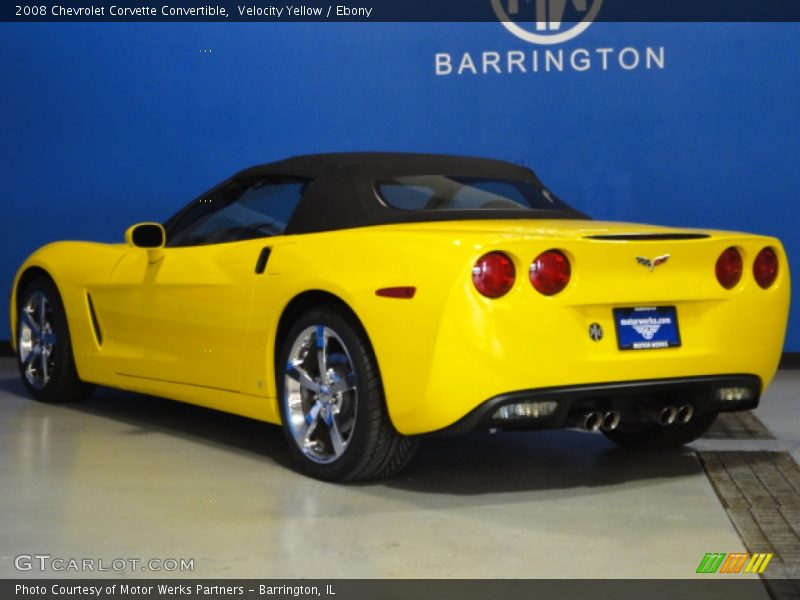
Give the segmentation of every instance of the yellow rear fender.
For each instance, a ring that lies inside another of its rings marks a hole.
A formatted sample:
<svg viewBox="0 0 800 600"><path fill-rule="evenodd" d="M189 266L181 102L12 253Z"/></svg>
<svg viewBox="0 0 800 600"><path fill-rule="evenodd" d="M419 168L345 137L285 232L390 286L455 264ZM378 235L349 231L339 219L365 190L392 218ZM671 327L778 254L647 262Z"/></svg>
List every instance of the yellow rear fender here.
<svg viewBox="0 0 800 600"><path fill-rule="evenodd" d="M470 269L469 252L456 256L446 250L448 243L437 236L419 249L409 243L408 236L365 230L307 235L299 242L290 238L274 241L265 276L255 285L250 339L245 357L243 391L275 398L277 392L273 367L282 342L278 335L291 326L291 321L316 303L338 301L348 308L363 327L378 363L390 412L402 404L393 402L390 397L413 368L413 378L424 380L430 367L427 361L422 369L417 359L409 366L408 359L421 355L431 359L432 345L448 296L454 289L454 282ZM378 290L397 287L414 288L414 298L397 298L378 296ZM268 420L277 420L277 403L271 403ZM320 256L331 257L330 261L320 260Z"/></svg>

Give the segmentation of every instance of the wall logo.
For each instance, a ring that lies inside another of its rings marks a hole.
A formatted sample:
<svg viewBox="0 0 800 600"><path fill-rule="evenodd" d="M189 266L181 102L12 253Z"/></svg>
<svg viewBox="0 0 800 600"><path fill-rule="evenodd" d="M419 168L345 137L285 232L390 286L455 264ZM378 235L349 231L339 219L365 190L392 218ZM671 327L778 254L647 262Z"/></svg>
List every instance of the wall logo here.
<svg viewBox="0 0 800 600"><path fill-rule="evenodd" d="M723 574L753 573L762 574L773 557L773 553L757 553L753 554L745 553L706 553L697 568L696 573L707 574L713 574L718 573Z"/></svg>
<svg viewBox="0 0 800 600"><path fill-rule="evenodd" d="M559 44L573 39L585 31L592 23L601 9L603 0L491 0L493 9L497 17L508 31L524 41L542 45ZM563 20L570 5L574 9L576 18L583 14L582 20L572 22L571 26L565 28Z"/></svg>
<svg viewBox="0 0 800 600"><path fill-rule="evenodd" d="M602 71L663 71L666 67L666 51L664 46L608 45L594 48L578 47L507 49L466 50L437 52L434 56L434 71L436 76L482 76L561 73L583 73L594 69ZM485 0L491 3L496 16L504 28L519 39L537 46L552 46L573 40L583 33L595 20L603 5L603 0Z"/></svg>

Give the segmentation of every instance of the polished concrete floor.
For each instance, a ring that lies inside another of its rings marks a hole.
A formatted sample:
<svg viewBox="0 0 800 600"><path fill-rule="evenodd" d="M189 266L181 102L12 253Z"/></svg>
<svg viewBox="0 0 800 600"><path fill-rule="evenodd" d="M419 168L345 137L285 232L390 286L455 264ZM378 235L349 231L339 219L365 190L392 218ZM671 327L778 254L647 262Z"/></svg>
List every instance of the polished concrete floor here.
<svg viewBox="0 0 800 600"><path fill-rule="evenodd" d="M43 405L27 399L11 358L0 359L0 577L92 576L86 573L17 571L13 559L20 554L44 554L67 559L194 559L194 572L168 574L201 578L231 577L504 578L690 578L706 552L744 552L744 547L691 449L639 454L618 450L600 435L573 431L486 435L427 441L408 470L394 480L362 485L331 485L308 479L292 471L279 428L160 399L101 389L84 403L70 406ZM800 435L780 417L796 394L797 374L783 374L759 411L776 434L786 434L789 445L800 446ZM111 576L160 576L151 572L128 571ZM702 441L707 448L718 442Z"/></svg>

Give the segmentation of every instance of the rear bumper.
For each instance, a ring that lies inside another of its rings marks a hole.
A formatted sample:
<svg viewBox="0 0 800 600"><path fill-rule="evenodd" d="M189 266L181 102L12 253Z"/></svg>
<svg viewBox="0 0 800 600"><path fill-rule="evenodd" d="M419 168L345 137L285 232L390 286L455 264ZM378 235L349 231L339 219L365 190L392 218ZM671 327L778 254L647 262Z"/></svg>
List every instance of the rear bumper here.
<svg viewBox="0 0 800 600"><path fill-rule="evenodd" d="M488 399L451 426L436 431L431 435L454 435L482 429L527 430L556 429L570 426L571 414L594 411L619 411L623 420L638 420L645 408L690 404L696 414L749 410L758 406L762 390L761 380L754 375L736 374L730 375L631 381L555 387L510 392ZM555 404L555 410L546 417L529 417L511 420L496 419L495 415L501 407L522 403L538 403L551 402ZM745 387L752 390L752 397L739 401L731 400L723 401L715 398L719 389L731 387Z"/></svg>

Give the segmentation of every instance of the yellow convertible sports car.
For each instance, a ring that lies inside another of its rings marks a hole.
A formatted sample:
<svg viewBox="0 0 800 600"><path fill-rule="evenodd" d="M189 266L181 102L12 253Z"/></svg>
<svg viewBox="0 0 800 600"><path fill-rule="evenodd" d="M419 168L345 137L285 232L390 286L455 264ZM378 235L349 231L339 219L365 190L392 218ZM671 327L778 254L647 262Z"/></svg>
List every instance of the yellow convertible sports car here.
<svg viewBox="0 0 800 600"><path fill-rule="evenodd" d="M346 481L392 475L408 464L422 434L499 429L528 430L571 427L600 432L624 447L664 447L688 443L704 433L719 412L753 409L775 374L787 322L790 284L786 254L778 239L738 233L592 221L560 200L528 169L499 161L432 155L363 153L303 156L244 170L201 196L164 223L140 223L126 231L124 245L59 241L37 250L19 269L12 292L11 326L22 379L33 398L50 403L79 400L96 384L162 396L282 425L300 469L320 479Z"/></svg>

